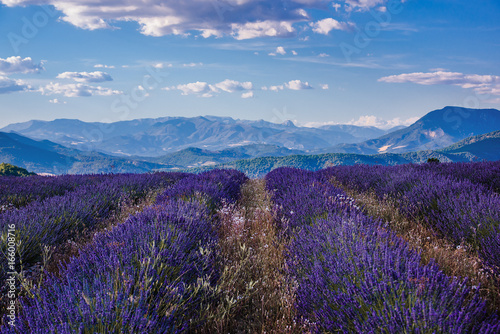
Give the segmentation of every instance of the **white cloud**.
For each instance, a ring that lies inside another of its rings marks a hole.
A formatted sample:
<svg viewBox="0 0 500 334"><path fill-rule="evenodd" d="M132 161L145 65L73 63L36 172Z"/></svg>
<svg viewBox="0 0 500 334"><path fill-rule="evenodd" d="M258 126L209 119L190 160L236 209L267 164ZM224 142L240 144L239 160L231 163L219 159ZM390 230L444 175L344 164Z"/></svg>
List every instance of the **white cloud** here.
<svg viewBox="0 0 500 334"><path fill-rule="evenodd" d="M204 64L200 62L201 63L190 63L182 64L183 67L194 67L201 66Z"/></svg>
<svg viewBox="0 0 500 334"><path fill-rule="evenodd" d="M95 83L109 81L113 80L111 76L107 73L99 71L94 72L66 72L62 73L57 76L58 79L69 79L77 82L86 83Z"/></svg>
<svg viewBox="0 0 500 334"><path fill-rule="evenodd" d="M128 0L118 1L106 0L100 1L78 0L0 0L3 4L11 7L15 6L38 5L52 5L62 14L60 19L77 27L90 30L101 29L116 29L115 22L136 22L139 26L139 31L143 34L151 36L178 35L186 35L190 34L206 38L227 35L231 35L238 39L245 39L268 36L277 37L287 37L295 35L295 29L292 25L299 22L310 21L310 17L307 11L311 9L318 9L326 11L325 0L293 0L289 1L277 0L193 0L187 1L165 0Z"/></svg>
<svg viewBox="0 0 500 334"><path fill-rule="evenodd" d="M310 23L311 28L312 27L314 32L321 34L328 35L330 31L335 30L348 30L352 28L353 24L351 23L340 22L334 19L330 18L326 18L326 19L321 20L314 23Z"/></svg>
<svg viewBox="0 0 500 334"><path fill-rule="evenodd" d="M295 50L292 50L291 52L293 56L294 54L294 56L298 54Z"/></svg>
<svg viewBox="0 0 500 334"><path fill-rule="evenodd" d="M354 10L365 11L369 10L374 7L376 7L380 5L384 5L387 1L388 0L345 0L346 5L348 6L348 10ZM401 1L404 2L405 0Z"/></svg>
<svg viewBox="0 0 500 334"><path fill-rule="evenodd" d="M223 36L222 32L215 29L203 29L201 35L201 36L205 38L209 38L209 37L213 36L217 38L221 38Z"/></svg>
<svg viewBox="0 0 500 334"><path fill-rule="evenodd" d="M490 75L465 74L457 72L436 71L426 73L420 72L395 75L380 78L378 82L395 83L413 83L423 85L455 85L467 89L472 89L481 94L500 95L500 76Z"/></svg>
<svg viewBox="0 0 500 334"><path fill-rule="evenodd" d="M227 79L223 81L214 85L214 86L223 91L231 93L237 91L246 90L250 90L253 88L253 84L250 82L240 82L232 80Z"/></svg>
<svg viewBox="0 0 500 334"><path fill-rule="evenodd" d="M241 97L245 99L248 98L253 98L254 96L254 95L253 91L249 91L249 92L242 93Z"/></svg>
<svg viewBox="0 0 500 334"><path fill-rule="evenodd" d="M176 89L181 91L183 95L196 95L204 97L211 97L218 93L222 92L233 93L239 91L249 91L253 89L253 85L252 82L241 82L233 80L227 79L223 81L215 84L210 84L206 82L201 82L199 81L191 83L186 84L182 84L175 86L161 88L168 91ZM248 95L249 92L242 93Z"/></svg>
<svg viewBox="0 0 500 334"><path fill-rule="evenodd" d="M313 87L307 82L303 82L300 80L292 80L288 82L280 85L265 86L261 87L261 90L265 91L269 90L270 91L276 92L281 91L285 89L295 90L299 90L312 89Z"/></svg>
<svg viewBox="0 0 500 334"><path fill-rule="evenodd" d="M297 90L312 89L308 82L303 82L300 80L293 80L286 83L285 82L285 87L291 90Z"/></svg>
<svg viewBox="0 0 500 334"><path fill-rule="evenodd" d="M101 64L97 64L93 66L95 67L93 68L104 68L113 69L116 67L113 65L107 65Z"/></svg>
<svg viewBox="0 0 500 334"><path fill-rule="evenodd" d="M328 57L330 57L330 55L326 53L321 53L320 52L319 57L323 58Z"/></svg>
<svg viewBox="0 0 500 334"><path fill-rule="evenodd" d="M174 66L170 63L157 63L152 65L154 66L152 67L159 69L161 69L169 67L169 68ZM196 66L195 64L194 66Z"/></svg>
<svg viewBox="0 0 500 334"><path fill-rule="evenodd" d="M278 92L280 90L284 90L284 85L278 85L276 86L271 86L270 85L269 90L276 92Z"/></svg>
<svg viewBox="0 0 500 334"><path fill-rule="evenodd" d="M136 87L137 92L138 91L139 91L143 92L141 94L142 97L149 97L150 95L142 85L140 85Z"/></svg>
<svg viewBox="0 0 500 334"><path fill-rule="evenodd" d="M0 75L5 75L17 73L27 74L28 73L38 73L44 69L42 63L38 64L33 63L32 59L29 56L23 59L19 56L14 56L4 59L0 57Z"/></svg>
<svg viewBox="0 0 500 334"><path fill-rule="evenodd" d="M3 76L0 75L0 94L5 94L15 92L30 90L31 88L30 86L21 80L16 80Z"/></svg>
<svg viewBox="0 0 500 334"><path fill-rule="evenodd" d="M242 24L237 24L239 23L232 24L232 29L234 38L238 40L242 40L255 38L262 37L292 37L295 33L295 28L293 28L291 22L281 21L274 21L266 20L268 21L249 22Z"/></svg>
<svg viewBox="0 0 500 334"><path fill-rule="evenodd" d="M96 95L103 96L108 96L112 95L123 94L123 92L116 90L111 90L113 89L97 86L92 86L80 83L76 84L68 84L52 83L52 82L46 86L40 87L39 91L44 95L50 95L57 94L62 95L66 97L88 97Z"/></svg>
<svg viewBox="0 0 500 334"><path fill-rule="evenodd" d="M458 85L474 85L489 84L497 82L500 82L500 77L491 75L466 75L462 73L438 71L436 72L425 73L419 72L388 76L379 79L380 82L399 83L415 83L423 85L449 84Z"/></svg>
<svg viewBox="0 0 500 334"><path fill-rule="evenodd" d="M276 49L276 54L284 55L286 54L286 50L283 48L285 47L279 46Z"/></svg>
<svg viewBox="0 0 500 334"><path fill-rule="evenodd" d="M62 101L56 98L54 99L49 100L50 103L57 104L67 104L67 102L66 101Z"/></svg>
<svg viewBox="0 0 500 334"><path fill-rule="evenodd" d="M354 119L347 123L348 124L359 126L370 126L379 128L384 129L389 129L398 126L408 126L416 122L420 117L416 117L405 120L403 120L400 118L395 118L391 120L384 120L376 116L371 115L371 116L365 115L367 116L361 116L359 119L355 120Z"/></svg>
<svg viewBox="0 0 500 334"><path fill-rule="evenodd" d="M278 46L274 52L269 53L270 56L276 56L277 54L281 55L285 55L287 53L283 46Z"/></svg>
<svg viewBox="0 0 500 334"><path fill-rule="evenodd" d="M321 89L326 90L330 89L329 88L329 85L327 84L321 84L319 85Z"/></svg>
<svg viewBox="0 0 500 334"><path fill-rule="evenodd" d="M302 124L302 126L315 128L327 125L337 125L344 124L360 126L371 127L375 127L386 130L390 129L397 126L409 126L416 122L420 117L415 117L404 120L400 118L395 118L391 120L385 120L373 115L367 115L363 116L356 120L354 119L349 122L345 123L340 123L332 121L322 122L309 122Z"/></svg>
<svg viewBox="0 0 500 334"><path fill-rule="evenodd" d="M208 82L203 82L197 81L197 82L185 84L178 85L176 88L181 91L182 91L182 95L201 94L210 94L217 91L217 89L213 86L207 83Z"/></svg>

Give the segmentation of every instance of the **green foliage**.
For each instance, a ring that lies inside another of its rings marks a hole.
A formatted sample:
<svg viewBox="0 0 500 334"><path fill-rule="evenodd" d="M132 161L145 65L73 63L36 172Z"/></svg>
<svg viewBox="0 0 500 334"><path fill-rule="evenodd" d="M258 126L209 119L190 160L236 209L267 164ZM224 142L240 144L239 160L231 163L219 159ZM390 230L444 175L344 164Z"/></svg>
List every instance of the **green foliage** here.
<svg viewBox="0 0 500 334"><path fill-rule="evenodd" d="M440 160L437 158L428 158L427 161L427 163L440 163Z"/></svg>
<svg viewBox="0 0 500 334"><path fill-rule="evenodd" d="M0 176L24 176L37 175L34 173L28 172L26 169L6 163L0 163Z"/></svg>

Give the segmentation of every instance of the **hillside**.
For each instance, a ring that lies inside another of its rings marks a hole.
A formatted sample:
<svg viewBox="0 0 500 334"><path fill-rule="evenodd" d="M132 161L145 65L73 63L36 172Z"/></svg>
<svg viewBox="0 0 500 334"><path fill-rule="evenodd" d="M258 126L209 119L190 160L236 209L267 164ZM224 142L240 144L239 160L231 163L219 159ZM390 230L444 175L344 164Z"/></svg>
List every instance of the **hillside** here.
<svg viewBox="0 0 500 334"><path fill-rule="evenodd" d="M12 133L4 133L0 132L0 162L9 163L39 173L64 174L69 173L73 174L96 173L124 173L128 172L135 173L147 172L154 168L164 167L163 165L142 161L114 157L99 153L91 152L84 152L73 149L69 149L61 145L46 140L36 141L20 135Z"/></svg>
<svg viewBox="0 0 500 334"><path fill-rule="evenodd" d="M446 107L442 109L430 112L412 125L408 127L380 137L376 139L372 139L358 144L342 144L328 149L327 152L344 153L368 154L389 153L399 153L412 152L426 150L437 150L446 147L466 138L500 130L500 111L496 109L471 109L456 107Z"/></svg>
<svg viewBox="0 0 500 334"><path fill-rule="evenodd" d="M23 168L9 164L5 163L0 163L0 176L26 176L35 175L35 173L32 173Z"/></svg>
<svg viewBox="0 0 500 334"><path fill-rule="evenodd" d="M366 155L347 153L331 153L315 155L297 155L282 157L265 157L253 159L247 159L219 165L211 167L189 169L196 172L212 168L234 168L243 172L252 177L260 177L277 168L286 166L310 170L317 170L331 166L364 164L369 165L395 165L411 163L424 163L430 158L436 158L443 162L490 161L500 160L500 131L495 131L487 134L471 137L444 149L434 151L430 150L397 154L389 153L370 155Z"/></svg>
<svg viewBox="0 0 500 334"><path fill-rule="evenodd" d="M500 131L494 131L486 134L468 138L439 151L448 154L458 154L456 155L464 154L473 156L478 160L492 160L490 161L500 160Z"/></svg>
<svg viewBox="0 0 500 334"><path fill-rule="evenodd" d="M162 164L182 168L191 167L195 167L207 165L212 165L229 162L236 160L247 159L257 157L278 157L296 154L304 154L303 151L289 149L273 145L253 144L255 145L250 145L240 146L219 151L211 151L198 148L188 148L177 152L171 153L161 157L148 159L146 160Z"/></svg>

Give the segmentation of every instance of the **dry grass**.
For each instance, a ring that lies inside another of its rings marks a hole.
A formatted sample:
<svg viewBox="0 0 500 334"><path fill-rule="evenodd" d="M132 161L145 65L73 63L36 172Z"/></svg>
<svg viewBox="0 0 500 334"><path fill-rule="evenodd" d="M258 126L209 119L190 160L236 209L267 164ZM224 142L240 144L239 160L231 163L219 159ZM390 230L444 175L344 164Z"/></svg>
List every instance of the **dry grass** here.
<svg viewBox="0 0 500 334"><path fill-rule="evenodd" d="M285 274L285 252L286 246L278 235L270 208L269 196L265 193L264 180L250 180L243 187L240 201L235 205L224 207L219 213L221 224L220 231L220 243L223 271L217 287L217 293L219 302L215 308L208 311L208 323L201 332L208 333L298 333L303 332L295 323L294 303L295 299L294 291L295 287Z"/></svg>
<svg viewBox="0 0 500 334"><path fill-rule="evenodd" d="M423 266L431 261L435 262L446 275L454 277L468 277L467 284L474 289L480 286L481 296L486 299L491 309L496 312L500 312L500 279L491 274L491 270L484 265L476 252L471 251L473 248L466 244L458 246L442 238L425 226L423 222L416 220L410 220L400 213L396 205L389 200L380 200L374 193L361 193L336 184L365 209L366 213L372 217L379 218L388 223L388 227L400 237L407 241L410 246L421 253Z"/></svg>

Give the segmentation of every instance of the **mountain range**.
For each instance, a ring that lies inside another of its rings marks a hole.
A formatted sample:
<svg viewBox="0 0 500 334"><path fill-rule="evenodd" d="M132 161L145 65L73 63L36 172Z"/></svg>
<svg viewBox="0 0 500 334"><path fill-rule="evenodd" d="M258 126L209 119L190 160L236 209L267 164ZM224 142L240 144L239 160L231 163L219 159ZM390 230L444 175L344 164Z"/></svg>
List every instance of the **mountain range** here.
<svg viewBox="0 0 500 334"><path fill-rule="evenodd" d="M292 164L301 161L313 168L330 164L376 163L391 164L426 161L430 156L445 161L498 160L500 150L500 111L495 109L470 109L454 107L447 107L429 113L409 127L385 131L377 128L346 125L330 125L317 128L296 127L292 122L278 124L262 121L235 120L231 118L210 116L193 118L173 117L127 121L112 123L88 123L77 120L33 121L9 125L0 131L0 162L11 163L39 173L61 174L66 173L143 172L154 170L183 170L187 168L207 169L215 166L240 168L237 166L258 165L255 175L259 175L260 171L283 164Z"/></svg>
<svg viewBox="0 0 500 334"><path fill-rule="evenodd" d="M169 153L192 147L208 150L217 151L239 146L254 145L270 145L307 152L330 147L343 143L358 143L384 135L394 129L385 131L374 127L363 127L351 125L329 125L317 128L297 127L290 121L280 124L263 121L236 120L228 117L202 116L193 118L177 117L169 117L154 119L142 119L109 123L89 123L78 120L66 119L59 119L52 121L42 121L36 120L8 125L0 130L4 132L12 132L38 140L49 140L67 147L87 151L94 151L117 156L159 157Z"/></svg>

